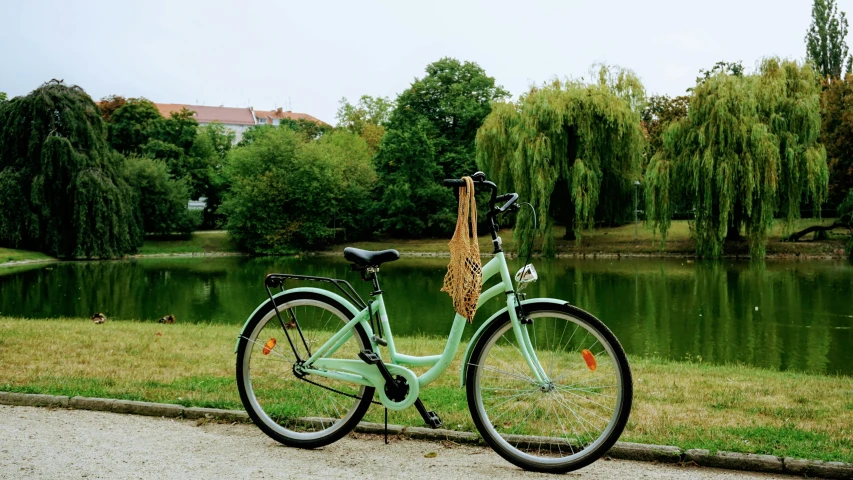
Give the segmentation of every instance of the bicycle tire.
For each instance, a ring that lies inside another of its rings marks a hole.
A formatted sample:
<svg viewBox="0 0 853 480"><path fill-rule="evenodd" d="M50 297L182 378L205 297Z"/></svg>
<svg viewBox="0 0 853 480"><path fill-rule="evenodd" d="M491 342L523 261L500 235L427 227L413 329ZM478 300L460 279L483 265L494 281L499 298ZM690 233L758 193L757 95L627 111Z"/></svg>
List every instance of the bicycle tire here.
<svg viewBox="0 0 853 480"><path fill-rule="evenodd" d="M296 358L284 332L288 325L279 321L272 302L268 300L248 322L245 334L238 341L236 368L238 389L242 403L251 419L266 435L287 446L311 449L331 444L349 433L365 414L375 393L375 388L339 382L322 377L308 375L302 380L294 372ZM311 292L296 292L275 296L274 300L285 322L293 312L309 346L319 346L355 316L340 303L324 295ZM336 358L357 358L358 351L371 347L368 337L361 325L355 325L353 335L336 353ZM292 340L303 355L305 346L294 324L290 331ZM308 311L323 311L319 322L307 316ZM269 336L265 327L271 327ZM273 347L266 349L271 342Z"/></svg>
<svg viewBox="0 0 853 480"><path fill-rule="evenodd" d="M601 321L581 309L568 305L541 302L524 305L524 311L533 324L521 327L528 329L532 346L551 382L545 385L538 383L527 372L531 370L521 354L508 313L497 319L478 339L467 367L466 392L473 421L486 442L502 457L525 470L554 473L563 473L585 467L605 454L619 438L629 418L633 394L631 372L625 353L615 336ZM606 383L595 386L598 379L608 376L608 372L615 376L615 395ZM592 412L593 420L579 418L578 413ZM580 329L586 332L582 340L572 341ZM606 421L600 432L588 430ZM601 350L596 357L592 352L600 342ZM594 411L609 412L606 418L596 415ZM596 380L592 385L583 383L583 379ZM566 331L572 323L574 327L570 337ZM548 324L547 319L554 319L554 329ZM592 356L592 362L587 362L587 350ZM515 369L509 361L521 362ZM575 384L563 385L570 378ZM558 328L562 324L562 332L558 338ZM566 424L575 427L567 432ZM558 418L564 412L568 419ZM565 378L570 368L573 375ZM590 334L595 341L586 341Z"/></svg>

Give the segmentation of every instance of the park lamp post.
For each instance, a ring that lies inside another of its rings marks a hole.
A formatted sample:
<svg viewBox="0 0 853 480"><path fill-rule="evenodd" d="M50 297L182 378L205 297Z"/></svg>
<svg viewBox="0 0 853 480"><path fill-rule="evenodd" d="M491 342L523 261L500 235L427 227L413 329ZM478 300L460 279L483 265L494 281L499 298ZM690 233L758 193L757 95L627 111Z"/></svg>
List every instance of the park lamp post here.
<svg viewBox="0 0 853 480"><path fill-rule="evenodd" d="M638 241L638 191L640 184L639 180L635 180L634 183L635 188L634 191L634 205L635 227L635 242Z"/></svg>

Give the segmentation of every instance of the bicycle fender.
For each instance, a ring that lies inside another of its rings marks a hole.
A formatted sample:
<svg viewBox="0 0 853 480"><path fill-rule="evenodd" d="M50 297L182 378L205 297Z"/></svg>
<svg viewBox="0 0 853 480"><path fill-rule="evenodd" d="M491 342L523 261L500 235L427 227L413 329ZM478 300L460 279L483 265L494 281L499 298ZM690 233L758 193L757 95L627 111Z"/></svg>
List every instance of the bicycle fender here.
<svg viewBox="0 0 853 480"><path fill-rule="evenodd" d="M313 293L325 296L339 303L349 310L354 316L360 312L352 303L341 296L331 291L323 289L311 287L300 287L298 288L289 289L273 295L273 299L285 294L305 292ZM247 319L240 331L234 351L236 355L239 344L239 340L246 334L246 330L251 319L263 308L269 304L272 300L268 299L258 306Z"/></svg>
<svg viewBox="0 0 853 480"><path fill-rule="evenodd" d="M460 382L460 386L464 389L467 375L467 369L474 347L478 342L488 327L499 319L503 315L507 314L507 307L504 307L486 320L473 335L466 349L461 367ZM569 304L567 301L553 298L534 298L527 300L520 301L522 306L537 303L555 304L563 306Z"/></svg>

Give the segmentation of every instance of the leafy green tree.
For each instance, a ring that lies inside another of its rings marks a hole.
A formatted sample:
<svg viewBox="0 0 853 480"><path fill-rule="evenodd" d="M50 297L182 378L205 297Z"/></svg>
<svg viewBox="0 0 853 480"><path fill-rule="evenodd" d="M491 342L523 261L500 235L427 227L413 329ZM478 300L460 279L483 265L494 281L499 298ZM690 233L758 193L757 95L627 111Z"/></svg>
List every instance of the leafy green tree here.
<svg viewBox="0 0 853 480"><path fill-rule="evenodd" d="M338 123L337 127L345 129L364 138L371 150L374 154L378 149L380 141L385 132L385 126L390 118L390 114L394 105L387 97L373 97L364 94L355 105L350 104L346 98L342 98L336 116Z"/></svg>
<svg viewBox="0 0 853 480"><path fill-rule="evenodd" d="M349 103L346 98L342 98L339 103L340 105L336 115L339 127L360 135L365 127L369 125L383 125L387 123L390 117L394 104L388 97L372 97L368 95L363 95L355 105Z"/></svg>
<svg viewBox="0 0 853 480"><path fill-rule="evenodd" d="M175 169L175 175L180 177L184 172L182 173L184 152L179 146L157 139L151 138L141 146L140 153L145 156L162 160L167 161L171 169Z"/></svg>
<svg viewBox="0 0 853 480"><path fill-rule="evenodd" d="M529 198L538 215L544 236L543 254L552 255L555 251L553 232L554 216L567 224L567 234L579 239L585 227L592 228L597 208L602 222L617 222L631 207L632 182L640 177L640 166L646 146L640 120L644 95L642 84L632 71L602 67L598 70L598 82L559 81L533 88L516 103L496 103L477 134L477 161L484 170L506 188L512 185L522 198ZM515 235L521 239L529 239L533 232L532 216L520 214ZM529 247L529 241L521 241L523 255Z"/></svg>
<svg viewBox="0 0 853 480"><path fill-rule="evenodd" d="M243 132L241 139L237 146L240 147L244 147L252 144L257 139L278 128L276 126L265 124L251 126Z"/></svg>
<svg viewBox="0 0 853 480"><path fill-rule="evenodd" d="M349 239L358 238L371 233L369 220L372 192L376 182L376 174L371 164L372 152L364 139L353 133L342 131L336 131L321 137L318 141L309 143L305 149L324 159L328 159L340 176L332 211L332 225L334 239Z"/></svg>
<svg viewBox="0 0 853 480"><path fill-rule="evenodd" d="M184 107L181 111L172 113L165 119L153 103L143 98L132 98L126 100L124 104L113 111L109 118L109 141L116 150L126 154L141 154L169 161L170 170L173 176L182 176L180 163L189 152L195 142L198 125L193 112Z"/></svg>
<svg viewBox="0 0 853 480"><path fill-rule="evenodd" d="M741 77L745 74L745 69L740 61L735 62L719 61L712 68L707 70L703 69L700 69L700 76L696 78L696 83L699 84L722 72L730 76ZM691 87L688 91L693 91Z"/></svg>
<svg viewBox="0 0 853 480"><path fill-rule="evenodd" d="M181 149L185 154L188 153L196 139L196 135L198 128L198 123L194 116L194 112L184 107L178 112L172 112L169 117L156 124L156 129L152 133L152 138L158 140L175 145Z"/></svg>
<svg viewBox="0 0 853 480"><path fill-rule="evenodd" d="M125 181L121 157L106 144L105 126L97 106L81 88L54 80L44 84L26 96L17 97L0 108L0 245L41 251L63 258L111 257L133 252L142 242L142 229L137 216L133 188Z"/></svg>
<svg viewBox="0 0 853 480"><path fill-rule="evenodd" d="M822 78L841 78L843 63L847 61L847 73L850 73L853 62L853 56L848 56L848 48L845 41L848 31L848 23L844 11L839 13L834 0L814 0L811 14L812 22L805 38L807 50L807 59L812 62Z"/></svg>
<svg viewBox="0 0 853 480"><path fill-rule="evenodd" d="M304 142L320 139L324 135L330 133L333 129L331 126L304 119L292 120L294 119L282 119L279 126L264 124L254 126L244 131L238 146L246 146L252 143L256 139L265 135L270 131L281 128L290 130L298 134Z"/></svg>
<svg viewBox="0 0 853 480"><path fill-rule="evenodd" d="M218 123L212 123L199 128L193 145L190 150L189 158L200 160L198 168L190 173L190 177L196 181L195 188L192 192L194 198L203 197L207 198L203 216L202 228L217 228L224 224L225 217L216 211L221 204L224 193L229 187L223 172L224 167L228 154L232 147L235 133Z"/></svg>
<svg viewBox="0 0 853 480"><path fill-rule="evenodd" d="M0 102L3 102L7 100L7 94L4 92L0 92Z"/></svg>
<svg viewBox="0 0 853 480"><path fill-rule="evenodd" d="M193 155L192 151L197 139L199 127L193 111L184 108L178 112L172 112L168 118L164 118L153 103L143 98L132 98L127 100L109 115L109 139L114 148L129 155L140 155L165 161L168 166L170 175L176 179L186 179L193 197L204 196L207 192L210 183L208 167L210 158ZM102 102L102 116L106 114L113 104L121 103L123 99L114 96L105 98ZM213 146L222 149L223 145Z"/></svg>
<svg viewBox="0 0 853 480"><path fill-rule="evenodd" d="M801 202L810 202L818 209L826 198L828 175L825 149L818 141L820 126L820 79L811 66L770 58L764 60L755 74L738 76L721 71L698 83L691 93L687 117L672 123L663 134L663 145L652 158L645 173L646 213L654 226L660 229L665 240L672 214L672 205L681 199L695 209L694 233L698 255L712 258L721 256L724 241L739 240L741 227L745 227L752 258L763 258L770 227L777 212L790 224L799 214Z"/></svg>
<svg viewBox="0 0 853 480"><path fill-rule="evenodd" d="M187 179L193 199L206 194L210 183L209 158L196 156L192 154L193 147L198 139L198 123L193 117L193 112L184 108L179 112L172 112L168 118L157 124L148 141L142 147L142 154L149 157L164 160L168 166L172 177L178 179Z"/></svg>
<svg viewBox="0 0 853 480"><path fill-rule="evenodd" d="M395 107L388 121L387 129L403 130L413 128L423 128L434 152L435 161L442 169L442 175L446 178L456 178L473 173L476 167L474 159L477 130L491 111L491 102L501 100L509 96L508 92L496 84L494 78L487 76L485 71L477 64L472 62L461 62L452 58L444 58L426 66L426 76L413 82L410 87L398 96Z"/></svg>
<svg viewBox="0 0 853 480"><path fill-rule="evenodd" d="M165 235L176 233L189 234L198 227L201 220L200 215L195 215L187 209L190 196L190 188L184 179L174 180L170 175L166 163L162 161L144 157L129 157L125 163L129 181L134 187L144 231L148 234Z"/></svg>
<svg viewBox="0 0 853 480"><path fill-rule="evenodd" d="M847 191L853 187L853 75L847 75L843 80L832 82L825 87L822 93L822 127L821 140L826 148L829 167L829 183L828 204L837 205L844 197Z"/></svg>
<svg viewBox="0 0 853 480"><path fill-rule="evenodd" d="M648 159L662 146L662 135L667 126L672 122L686 117L689 100L689 96L683 96L671 97L664 95L654 95L649 98L646 106L642 112L642 121L646 131L649 145Z"/></svg>
<svg viewBox="0 0 853 480"><path fill-rule="evenodd" d="M380 219L379 231L408 236L447 234L447 230L452 227L456 214L452 192L441 187L439 181L443 178L456 178L473 173L476 167L474 160L474 143L477 129L491 110L491 102L506 97L507 93L476 63L459 61L451 58L444 58L427 66L425 78L415 80L409 88L399 95L385 127L375 159L376 170L380 178L377 198L383 199L376 205L374 217Z"/></svg>
<svg viewBox="0 0 853 480"><path fill-rule="evenodd" d="M302 135L308 140L315 140L331 132L333 128L329 125L321 122L317 122L300 118L295 120L286 118L280 120L280 124L281 128L288 128Z"/></svg>
<svg viewBox="0 0 853 480"><path fill-rule="evenodd" d="M390 129L382 139L375 163L383 188L381 192L380 201L376 204L374 218L379 219L378 230L401 237L417 237L425 235L445 233L451 229L455 222L455 213L453 197L449 189L443 187L437 182L445 175L435 161L435 153L426 133L430 126L424 121L409 129Z"/></svg>
<svg viewBox="0 0 853 480"><path fill-rule="evenodd" d="M124 105L115 110L110 117L108 131L108 139L111 146L118 151L124 154L138 154L142 152L143 146L164 129L162 125L165 120L152 102L143 98L131 98L126 101Z"/></svg>
<svg viewBox="0 0 853 480"><path fill-rule="evenodd" d="M225 127L224 125L218 122L215 122L199 127L197 134L200 137L205 137L213 153L222 159L226 158L234 143L236 135L234 131ZM193 145L194 150L200 139L196 138ZM195 153L191 148L190 155Z"/></svg>
<svg viewBox="0 0 853 480"><path fill-rule="evenodd" d="M250 143L232 150L225 168L225 174L231 186L221 209L226 216L229 233L241 247L251 252L267 254L289 252L299 248L314 247L333 241L340 221L346 223L347 210L363 203L372 185L367 145L356 136L343 131L324 136L318 141L306 142L305 137L290 129L273 127L255 129Z"/></svg>

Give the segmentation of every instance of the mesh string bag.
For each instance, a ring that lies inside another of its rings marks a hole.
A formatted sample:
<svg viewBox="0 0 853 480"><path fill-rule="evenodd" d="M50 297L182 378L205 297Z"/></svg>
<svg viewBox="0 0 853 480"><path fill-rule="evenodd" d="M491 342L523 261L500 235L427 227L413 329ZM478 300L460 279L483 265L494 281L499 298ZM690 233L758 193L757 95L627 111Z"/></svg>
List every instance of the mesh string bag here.
<svg viewBox="0 0 853 480"><path fill-rule="evenodd" d="M455 311L472 323L476 312L482 281L482 273L477 233L477 213L473 182L470 177L462 177L467 186L459 188L459 200L457 224L452 238L449 243L450 257L448 268L441 291L446 292L451 296Z"/></svg>

